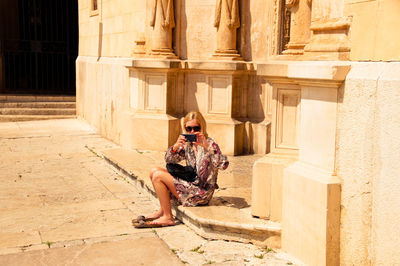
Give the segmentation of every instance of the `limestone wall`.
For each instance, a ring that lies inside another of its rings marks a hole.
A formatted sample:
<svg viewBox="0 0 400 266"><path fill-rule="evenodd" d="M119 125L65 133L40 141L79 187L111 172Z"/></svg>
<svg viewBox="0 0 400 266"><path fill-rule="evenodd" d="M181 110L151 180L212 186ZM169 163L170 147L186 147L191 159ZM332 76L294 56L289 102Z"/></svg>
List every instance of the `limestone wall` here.
<svg viewBox="0 0 400 266"><path fill-rule="evenodd" d="M77 78L77 90L76 94L77 102L77 112L78 116L84 119L98 130L99 134L119 144L120 144L121 133L126 129L126 124L123 118L123 114L129 103L129 75L128 71L123 64L125 59L111 58L103 58L98 61L96 57L89 57L81 56L76 60Z"/></svg>
<svg viewBox="0 0 400 266"><path fill-rule="evenodd" d="M344 85L341 89L339 100L339 111L337 135L337 145L336 166L338 176L342 179L341 240L341 265L396 265L400 259L400 253L397 248L400 244L400 215L398 211L400 207L400 194L398 188L400 184L400 172L397 166L400 159L400 119L398 113L398 106L400 106L400 63L354 63Z"/></svg>
<svg viewBox="0 0 400 266"><path fill-rule="evenodd" d="M79 16L79 55L83 56L114 57L126 57L130 56L134 45L134 41L139 33L144 32L146 1L116 0L98 0L98 12L91 12L90 4L92 0L78 0Z"/></svg>
<svg viewBox="0 0 400 266"><path fill-rule="evenodd" d="M352 18L351 29L351 47L350 60L367 60L376 61L399 60L400 54L398 51L400 44L400 37L398 33L398 28L400 24L400 3L396 0L345 0L344 14Z"/></svg>

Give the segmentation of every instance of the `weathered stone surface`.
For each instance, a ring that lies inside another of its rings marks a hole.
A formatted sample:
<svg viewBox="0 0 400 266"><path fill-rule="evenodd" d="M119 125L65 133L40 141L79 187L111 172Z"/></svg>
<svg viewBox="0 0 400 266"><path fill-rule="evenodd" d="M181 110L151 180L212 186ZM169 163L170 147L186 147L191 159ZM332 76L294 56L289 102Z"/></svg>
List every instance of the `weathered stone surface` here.
<svg viewBox="0 0 400 266"><path fill-rule="evenodd" d="M13 254L0 256L0 264L5 265L95 265L164 265L167 260L169 265L183 265L183 263L170 251L162 240L154 236L153 237L141 238L133 240L127 240L115 242L105 242L88 245L83 245L73 246L66 248L59 248L36 251L27 252L23 254Z"/></svg>
<svg viewBox="0 0 400 266"><path fill-rule="evenodd" d="M103 150L117 147L116 145L96 135L87 124L76 120L54 120L11 123L0 123L0 214L0 265L37 265L41 263L45 265L61 264L84 265L97 265L103 263L110 265L124 265L128 264L159 265L163 264L180 265L184 261L194 265L216 262L231 265L268 263L278 261L283 264L291 260L278 251L272 258L265 255L263 259L254 258L253 254L266 253L254 245L221 241L217 242L204 239L183 224L172 227L153 229L137 229L131 226L131 219L136 216L151 213L157 210L158 206L142 186L125 177L98 155ZM145 151L136 151L136 155L132 157L146 178L151 163L164 160L161 153ZM226 258L235 252L239 254L228 262ZM207 246L219 252L206 252ZM245 247L249 254L240 253ZM223 249L215 248L221 244ZM229 181L224 186L228 187Z"/></svg>

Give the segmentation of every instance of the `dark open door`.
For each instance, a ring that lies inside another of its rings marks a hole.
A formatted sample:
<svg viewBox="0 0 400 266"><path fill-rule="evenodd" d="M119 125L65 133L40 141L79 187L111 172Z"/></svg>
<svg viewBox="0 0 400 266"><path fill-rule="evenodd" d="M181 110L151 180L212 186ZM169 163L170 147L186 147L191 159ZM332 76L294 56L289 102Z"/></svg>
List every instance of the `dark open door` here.
<svg viewBox="0 0 400 266"><path fill-rule="evenodd" d="M0 36L1 40L0 53L0 67L1 71L0 86L0 93L51 94L75 95L75 62L78 51L78 15L77 0L0 0Z"/></svg>

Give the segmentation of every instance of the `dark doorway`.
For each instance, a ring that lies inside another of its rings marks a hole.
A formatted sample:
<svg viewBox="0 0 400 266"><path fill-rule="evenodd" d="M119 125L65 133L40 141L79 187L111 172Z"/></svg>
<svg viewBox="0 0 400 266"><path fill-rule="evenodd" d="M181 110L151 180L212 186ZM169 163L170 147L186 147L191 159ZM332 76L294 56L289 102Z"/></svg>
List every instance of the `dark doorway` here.
<svg viewBox="0 0 400 266"><path fill-rule="evenodd" d="M0 0L0 93L27 94L75 95L75 62L78 52L78 5L77 0Z"/></svg>

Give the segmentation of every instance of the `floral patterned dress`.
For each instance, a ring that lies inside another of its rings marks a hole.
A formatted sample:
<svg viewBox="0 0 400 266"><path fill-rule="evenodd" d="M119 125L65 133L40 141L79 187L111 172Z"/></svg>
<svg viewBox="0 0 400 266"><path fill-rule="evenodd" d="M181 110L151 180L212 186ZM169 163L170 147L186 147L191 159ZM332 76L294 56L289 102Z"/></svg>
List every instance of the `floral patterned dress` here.
<svg viewBox="0 0 400 266"><path fill-rule="evenodd" d="M229 163L226 156L222 154L218 145L212 138L206 138L209 145L209 150L207 151L201 146L197 146L197 157L191 143L186 143L184 147L173 153L172 146L171 146L166 153L165 158L166 163L177 163L185 159L186 159L186 164L196 169L197 176L194 182L189 182L178 178L174 178L174 184L183 206L189 206L204 205L208 204L212 197L215 189L218 188L217 181L218 169L224 170L228 167Z"/></svg>

